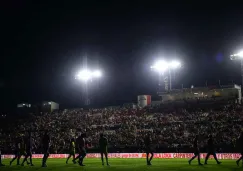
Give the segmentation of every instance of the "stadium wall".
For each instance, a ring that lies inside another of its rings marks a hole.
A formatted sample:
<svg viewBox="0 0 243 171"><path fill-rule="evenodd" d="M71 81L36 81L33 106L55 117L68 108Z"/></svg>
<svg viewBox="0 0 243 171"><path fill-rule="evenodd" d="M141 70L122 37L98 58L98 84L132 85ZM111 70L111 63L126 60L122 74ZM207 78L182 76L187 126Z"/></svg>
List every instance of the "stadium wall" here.
<svg viewBox="0 0 243 171"><path fill-rule="evenodd" d="M155 153L153 158L170 159L176 158L179 159L188 159L194 156L194 154L192 153ZM108 156L110 158L146 158L146 154L144 153L109 153ZM242 156L241 155L240 153L218 153L216 154L218 159L237 159ZM50 154L49 158L59 159L68 157L68 154ZM100 154L98 153L88 153L87 156L87 158L100 158ZM43 158L43 154L33 154L32 158ZM14 158L14 155L2 155L2 158L5 159ZM206 157L206 153L201 153L201 158L205 158ZM212 154L209 158L213 158Z"/></svg>

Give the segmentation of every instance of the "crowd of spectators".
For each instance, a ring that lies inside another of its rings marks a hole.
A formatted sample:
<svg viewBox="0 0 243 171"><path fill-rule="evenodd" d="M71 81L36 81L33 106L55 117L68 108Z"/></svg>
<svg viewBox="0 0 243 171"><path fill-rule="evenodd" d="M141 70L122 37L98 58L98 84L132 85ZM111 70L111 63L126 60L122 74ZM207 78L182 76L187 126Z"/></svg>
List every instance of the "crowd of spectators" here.
<svg viewBox="0 0 243 171"><path fill-rule="evenodd" d="M88 149L91 152L98 148L99 133L104 133L108 139L110 152L141 152L143 149L143 141L144 137L147 133L151 134L154 150L160 152L189 152L193 139L198 133L200 136L200 146L202 150L206 147L207 135L212 134L214 138L217 150L224 152L233 152L238 137L242 130L243 113L242 106L234 104L224 103L216 103L214 102L206 105L200 104L188 106L188 104L178 105L174 103L157 105L152 107L142 108L126 108L128 107L114 108L90 109L89 110L79 109L68 109L46 113L42 113L39 115L31 115L25 118L5 124L1 129L0 135L1 139L1 145L5 152L10 152L14 145L14 141L16 137L25 135L26 131L32 130L32 136L36 145L34 153L40 153L41 145L41 139L44 130L49 130L51 137L51 153L65 153L68 149L69 141L72 137L76 137L81 133L86 133L87 137Z"/></svg>

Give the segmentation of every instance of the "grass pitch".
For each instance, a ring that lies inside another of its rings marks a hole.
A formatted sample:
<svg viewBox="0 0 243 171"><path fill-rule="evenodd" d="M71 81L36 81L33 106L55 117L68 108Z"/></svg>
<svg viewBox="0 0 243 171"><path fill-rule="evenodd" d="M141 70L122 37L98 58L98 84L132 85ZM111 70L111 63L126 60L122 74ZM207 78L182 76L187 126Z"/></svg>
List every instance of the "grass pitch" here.
<svg viewBox="0 0 243 171"><path fill-rule="evenodd" d="M66 159L48 159L47 163L48 167L46 168L41 168L41 159L33 159L33 164L36 165L32 167L30 166L16 166L16 161L9 167L9 159L4 159L3 162L6 166L0 167L0 171L34 171L38 170L39 171L43 170L54 171L96 171L100 170L105 171L174 171L178 170L183 171L193 171L191 170L200 171L238 171L243 170L242 163L240 167L237 166L235 160L222 160L222 165L217 165L213 159L209 159L208 165L198 166L197 164L197 160L194 160L190 166L187 159L154 159L152 162L152 166L147 166L145 159L109 159L110 166L102 166L100 159L94 159L89 158L84 160L84 164L87 166L82 167L77 164L73 165L70 158L69 164L65 164ZM204 161L202 159L202 164Z"/></svg>

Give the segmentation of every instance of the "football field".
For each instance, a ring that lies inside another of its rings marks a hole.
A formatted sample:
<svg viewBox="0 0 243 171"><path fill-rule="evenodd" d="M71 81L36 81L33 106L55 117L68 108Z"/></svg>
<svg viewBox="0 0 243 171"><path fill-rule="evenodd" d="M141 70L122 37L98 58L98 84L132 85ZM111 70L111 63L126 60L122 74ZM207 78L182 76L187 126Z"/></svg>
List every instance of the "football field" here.
<svg viewBox="0 0 243 171"><path fill-rule="evenodd" d="M89 158L84 160L84 164L87 165L82 167L77 164L73 164L70 159L69 164L65 164L66 159L49 159L47 162L48 168L41 168L41 159L33 159L33 164L36 166L17 166L16 161L9 167L9 159L4 159L3 162L6 166L0 167L0 171L24 171L37 170L60 171L73 171L77 170L82 171L96 171L100 170L107 171L174 171L178 170L183 171L189 171L193 170L198 171L202 170L203 171L230 171L243 170L242 164L239 168L236 164L234 160L222 160L222 165L217 165L215 161L211 159L208 161L208 165L198 166L197 164L197 160L193 161L191 166L188 164L187 159L154 159L152 162L152 166L147 166L145 159L109 159L110 166L102 166L100 159ZM202 164L204 161L202 159Z"/></svg>

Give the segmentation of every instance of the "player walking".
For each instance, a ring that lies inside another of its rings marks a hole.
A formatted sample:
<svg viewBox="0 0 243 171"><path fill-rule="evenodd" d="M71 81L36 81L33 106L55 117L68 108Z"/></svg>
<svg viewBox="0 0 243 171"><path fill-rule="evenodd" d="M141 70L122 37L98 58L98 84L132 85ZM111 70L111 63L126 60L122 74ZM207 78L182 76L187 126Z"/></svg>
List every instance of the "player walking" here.
<svg viewBox="0 0 243 171"><path fill-rule="evenodd" d="M47 167L46 162L49 156L50 141L50 136L49 136L47 131L45 131L44 135L42 140L43 150L44 155L42 161L42 167Z"/></svg>
<svg viewBox="0 0 243 171"><path fill-rule="evenodd" d="M151 160L152 160L154 155L151 148L151 138L149 134L148 133L144 140L145 147L146 151L146 155L147 165L151 165ZM151 154L150 160L149 158L149 154Z"/></svg>
<svg viewBox="0 0 243 171"><path fill-rule="evenodd" d="M78 158L79 160L78 162L80 166L85 166L83 163L83 159L85 158L86 154L85 143L85 139L86 135L84 134L80 134L82 135L77 138L77 142L79 154L73 161L73 162L77 162L76 161Z"/></svg>
<svg viewBox="0 0 243 171"><path fill-rule="evenodd" d="M27 136L26 135L24 142L25 146L25 150L26 154L25 152L25 157L21 165L24 166L25 161L26 162L32 166L34 166L32 162L32 154L33 140L31 136L31 132L29 132ZM28 156L30 159L30 163L28 163L27 158L28 160Z"/></svg>
<svg viewBox="0 0 243 171"><path fill-rule="evenodd" d="M69 149L69 155L66 161L66 163L67 165L69 160L73 155L73 162L75 159L75 140L73 137L70 142Z"/></svg>
<svg viewBox="0 0 243 171"><path fill-rule="evenodd" d="M206 156L205 163L203 164L207 164L208 159L210 155L213 155L214 159L216 160L217 164L221 164L222 163L218 161L215 151L214 147L214 143L213 140L212 135L210 135L208 141L208 145L207 143L208 147L208 152Z"/></svg>
<svg viewBox="0 0 243 171"><path fill-rule="evenodd" d="M16 138L15 140L15 144L14 151L15 156L10 162L10 166L11 166L13 162L17 159L17 165L20 165L20 161L19 163L21 156L21 139L20 138Z"/></svg>
<svg viewBox="0 0 243 171"><path fill-rule="evenodd" d="M196 136L193 143L194 155L194 156L188 161L190 165L193 159L194 160L197 156L198 158L198 165L202 165L200 161L200 153L198 145L198 135L196 135Z"/></svg>
<svg viewBox="0 0 243 171"><path fill-rule="evenodd" d="M1 152L1 146L0 148L0 166L4 166L6 165L2 164L2 160L1 155L2 157Z"/></svg>
<svg viewBox="0 0 243 171"><path fill-rule="evenodd" d="M239 162L242 160L243 163L243 132L242 132L238 140L238 146L240 149L241 156L236 162L236 163L239 167Z"/></svg>
<svg viewBox="0 0 243 171"><path fill-rule="evenodd" d="M108 150L107 149L108 141L106 137L105 138L103 134L100 134L99 144L100 150L101 155L102 165L104 165L103 155L105 155L106 161L107 166L109 166L108 159Z"/></svg>

